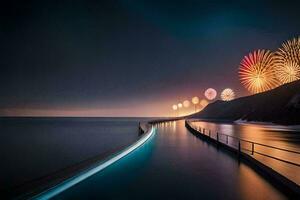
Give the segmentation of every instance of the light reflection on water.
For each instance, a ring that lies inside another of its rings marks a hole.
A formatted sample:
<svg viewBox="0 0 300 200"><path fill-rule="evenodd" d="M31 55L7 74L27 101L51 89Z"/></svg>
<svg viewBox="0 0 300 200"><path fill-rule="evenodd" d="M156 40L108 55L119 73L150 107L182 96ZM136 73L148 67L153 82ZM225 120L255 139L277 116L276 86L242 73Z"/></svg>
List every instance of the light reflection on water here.
<svg viewBox="0 0 300 200"><path fill-rule="evenodd" d="M67 190L53 199L244 199L248 200L257 199L286 199L286 197L258 174L246 165L237 161L236 156L223 152L192 135L184 126L184 121L178 121L178 122L159 124L156 135L144 145L102 172L97 174Z"/></svg>
<svg viewBox="0 0 300 200"><path fill-rule="evenodd" d="M208 129L215 133L217 132L219 133L237 137L259 143L272 146L294 151L300 152L300 131L299 127L279 126L275 125L253 124L238 124L234 123L230 124L226 123L215 123L211 122L197 121L192 124L197 127L199 126L203 128ZM254 153L254 157L265 163L269 166L283 174L299 184L300 184L300 166L293 165L271 158ZM261 153L277 158L295 163L300 165L300 154L298 154L258 145L254 145L255 152ZM243 151L250 154L252 148L252 144L245 142L241 142L241 147ZM237 147L238 143L237 139L229 139L229 145ZM221 134L220 138L222 142L226 143L226 136Z"/></svg>
<svg viewBox="0 0 300 200"><path fill-rule="evenodd" d="M203 128L212 130L214 132L218 132L220 133L238 137L244 139L273 146L279 147L292 150L300 151L300 129L296 129L287 127L272 125L250 124L232 124L216 123L210 122L198 121L193 123L194 125L199 126Z"/></svg>
<svg viewBox="0 0 300 200"><path fill-rule="evenodd" d="M0 155L2 162L0 166L0 189L13 187L54 173L67 167L75 165L81 162L96 156L103 157L107 154L112 152L116 149L123 147L135 141L138 137L137 127L139 121L147 120L149 119L129 118L53 118L20 118L1 118L0 123Z"/></svg>

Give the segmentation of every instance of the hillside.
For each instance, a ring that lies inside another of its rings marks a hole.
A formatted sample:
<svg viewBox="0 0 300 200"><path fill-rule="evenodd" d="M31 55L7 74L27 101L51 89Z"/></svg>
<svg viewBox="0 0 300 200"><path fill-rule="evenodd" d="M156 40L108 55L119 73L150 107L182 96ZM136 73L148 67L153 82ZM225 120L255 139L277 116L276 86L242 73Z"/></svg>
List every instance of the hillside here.
<svg viewBox="0 0 300 200"><path fill-rule="evenodd" d="M300 124L300 80L298 81L292 82L281 86L272 90L262 93L256 94L251 96L243 97L227 102L221 101L217 101L210 104L203 110L190 116L194 118L210 119L231 121L240 120L267 122L272 122L274 123L291 125Z"/></svg>

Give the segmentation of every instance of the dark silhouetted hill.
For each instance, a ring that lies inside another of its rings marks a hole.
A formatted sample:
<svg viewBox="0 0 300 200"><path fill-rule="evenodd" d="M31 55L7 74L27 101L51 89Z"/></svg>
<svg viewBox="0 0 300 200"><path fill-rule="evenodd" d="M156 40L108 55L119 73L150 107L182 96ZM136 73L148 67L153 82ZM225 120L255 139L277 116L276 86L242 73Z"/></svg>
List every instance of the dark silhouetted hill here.
<svg viewBox="0 0 300 200"><path fill-rule="evenodd" d="M238 120L256 121L263 122L272 122L274 123L291 125L300 124L300 80L293 82L289 83L269 91L257 94L251 96L243 97L227 102L221 101L217 101L210 104L203 110L190 116L190 117L197 118L219 120L233 121Z"/></svg>

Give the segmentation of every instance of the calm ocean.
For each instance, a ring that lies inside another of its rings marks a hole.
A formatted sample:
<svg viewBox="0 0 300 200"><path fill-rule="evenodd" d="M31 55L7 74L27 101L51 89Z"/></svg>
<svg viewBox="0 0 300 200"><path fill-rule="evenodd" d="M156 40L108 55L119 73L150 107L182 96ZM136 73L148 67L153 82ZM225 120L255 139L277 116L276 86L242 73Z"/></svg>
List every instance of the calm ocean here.
<svg viewBox="0 0 300 200"><path fill-rule="evenodd" d="M1 159L0 172L0 181L1 189L11 188L32 180L49 175L70 166L78 164L78 163L96 156L106 155L135 141L138 137L138 125L139 121L145 121L150 119L144 118L0 118L0 155Z"/></svg>

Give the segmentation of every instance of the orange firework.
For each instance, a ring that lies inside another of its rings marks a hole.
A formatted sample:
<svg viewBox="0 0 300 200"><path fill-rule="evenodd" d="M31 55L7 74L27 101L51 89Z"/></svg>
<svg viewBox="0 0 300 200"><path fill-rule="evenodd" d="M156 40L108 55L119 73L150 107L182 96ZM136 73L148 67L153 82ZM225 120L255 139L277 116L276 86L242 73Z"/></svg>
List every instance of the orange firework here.
<svg viewBox="0 0 300 200"><path fill-rule="evenodd" d="M235 98L235 94L233 90L229 88L227 88L223 90L221 94L221 99L224 101L230 101L234 99Z"/></svg>
<svg viewBox="0 0 300 200"><path fill-rule="evenodd" d="M276 52L275 59L276 63L275 72L276 77L280 80L281 83L286 83L294 81L300 79L300 37L289 40L281 45L283 46Z"/></svg>
<svg viewBox="0 0 300 200"><path fill-rule="evenodd" d="M245 87L246 89L252 93L258 93L266 91L274 88L278 86L279 85L279 81L278 80L275 76L274 71L275 62L274 55L273 53L267 50L259 50L257 51L252 52L254 53L249 53L249 55L244 57L244 58L241 62L239 70L239 74L241 82Z"/></svg>

